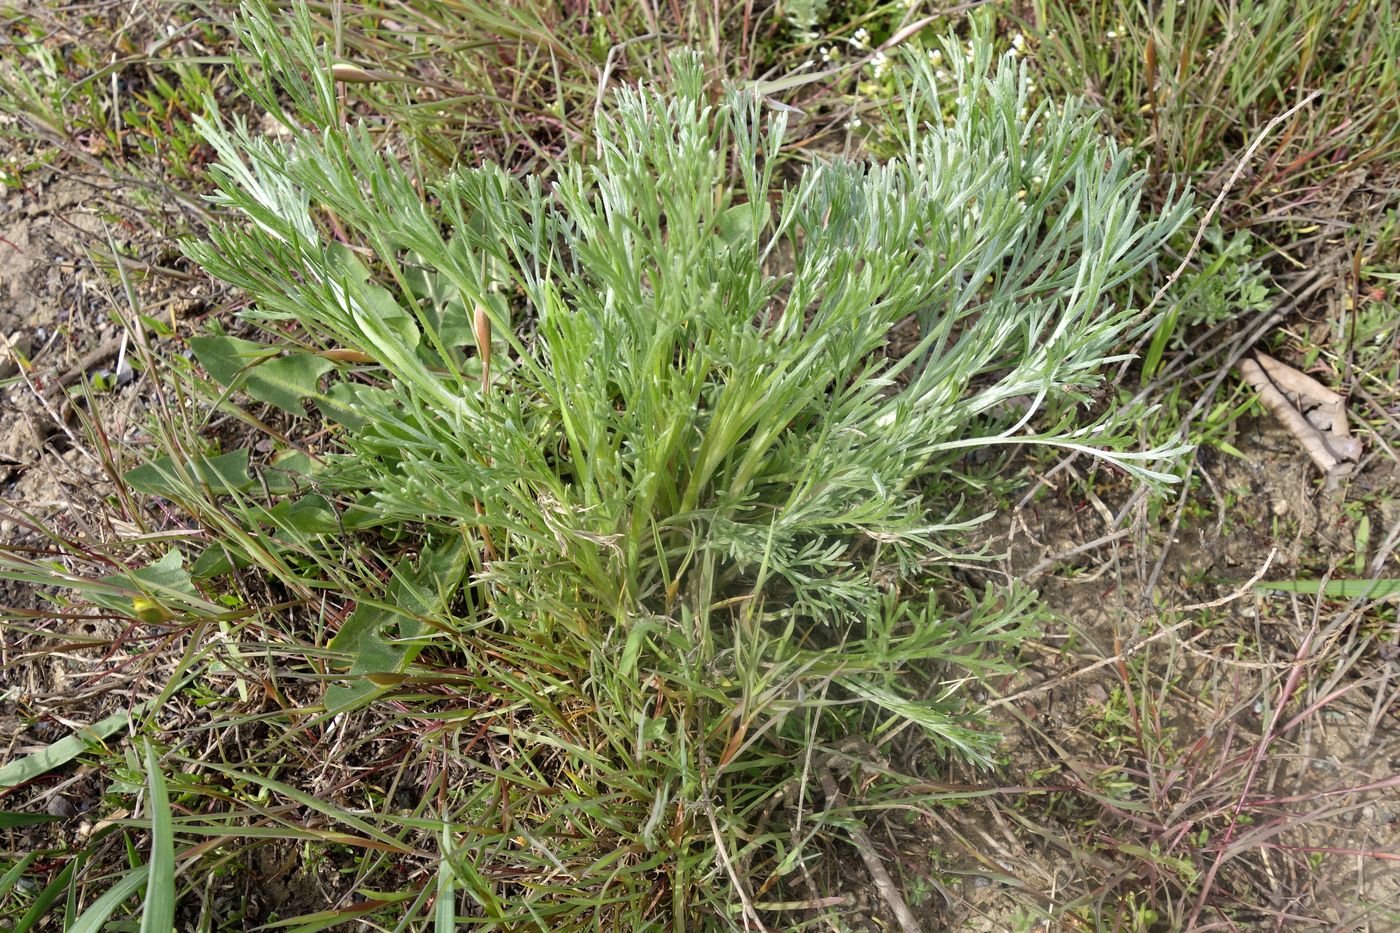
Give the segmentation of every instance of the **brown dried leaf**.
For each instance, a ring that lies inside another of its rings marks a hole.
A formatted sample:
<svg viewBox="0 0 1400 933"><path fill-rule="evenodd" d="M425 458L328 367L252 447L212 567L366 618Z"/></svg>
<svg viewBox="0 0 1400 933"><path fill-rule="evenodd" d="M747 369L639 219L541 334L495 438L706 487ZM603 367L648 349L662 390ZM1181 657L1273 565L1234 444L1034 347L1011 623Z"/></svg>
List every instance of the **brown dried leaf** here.
<svg viewBox="0 0 1400 933"><path fill-rule="evenodd" d="M1260 401L1294 436L1325 476L1329 490L1353 472L1362 452L1361 441L1350 433L1344 399L1310 377L1262 353L1255 353L1255 359L1242 360L1240 367L1242 376L1260 394Z"/></svg>

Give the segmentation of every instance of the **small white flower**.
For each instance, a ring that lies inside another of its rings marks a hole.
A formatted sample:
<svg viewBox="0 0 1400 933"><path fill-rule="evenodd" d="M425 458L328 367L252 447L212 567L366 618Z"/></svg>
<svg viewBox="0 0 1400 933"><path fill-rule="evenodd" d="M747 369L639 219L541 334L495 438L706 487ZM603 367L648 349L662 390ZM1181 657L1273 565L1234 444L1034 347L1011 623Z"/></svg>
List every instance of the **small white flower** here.
<svg viewBox="0 0 1400 933"><path fill-rule="evenodd" d="M941 51L937 49L929 49L927 55L930 63L936 66L941 65L943 61L943 55Z"/></svg>
<svg viewBox="0 0 1400 933"><path fill-rule="evenodd" d="M1011 44L1014 49L1019 52L1024 50L1026 42L1024 35L1018 32L1019 33L1014 34L1011 40Z"/></svg>
<svg viewBox="0 0 1400 933"><path fill-rule="evenodd" d="M1106 37L1109 39L1118 39L1118 32L1115 30L1108 30L1106 33Z"/></svg>
<svg viewBox="0 0 1400 933"><path fill-rule="evenodd" d="M949 79L949 74L946 70L938 69L935 73L935 78L940 81L945 81Z"/></svg>
<svg viewBox="0 0 1400 933"><path fill-rule="evenodd" d="M850 41L853 47L859 50L863 50L869 48L870 40L870 35L867 29L863 27L857 30L853 35Z"/></svg>
<svg viewBox="0 0 1400 933"><path fill-rule="evenodd" d="M1041 175L1036 175L1032 177L1031 181L1034 186L1039 186L1043 184L1043 179Z"/></svg>
<svg viewBox="0 0 1400 933"><path fill-rule="evenodd" d="M884 76L889 71L889 62L887 56L882 52L877 52L873 55L870 63L874 72L874 76L878 79Z"/></svg>
<svg viewBox="0 0 1400 933"><path fill-rule="evenodd" d="M847 121L845 125L847 129L852 130L859 129L862 125L862 120L857 116L853 116Z"/></svg>
<svg viewBox="0 0 1400 933"><path fill-rule="evenodd" d="M832 63L840 59L840 49L830 46L823 46L820 51L821 60L825 63Z"/></svg>

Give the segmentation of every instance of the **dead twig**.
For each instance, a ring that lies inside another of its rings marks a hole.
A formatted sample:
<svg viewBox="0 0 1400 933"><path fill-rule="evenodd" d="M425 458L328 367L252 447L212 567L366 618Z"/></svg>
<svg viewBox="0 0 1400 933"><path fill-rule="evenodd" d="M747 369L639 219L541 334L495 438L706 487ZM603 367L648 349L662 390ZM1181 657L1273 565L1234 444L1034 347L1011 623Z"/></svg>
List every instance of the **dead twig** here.
<svg viewBox="0 0 1400 933"><path fill-rule="evenodd" d="M1172 613L1192 612L1219 607L1234 601L1248 594L1253 587L1267 572L1278 552L1277 546L1272 550L1263 564L1251 578L1230 595L1206 602L1192 604L1172 609Z"/></svg>
<svg viewBox="0 0 1400 933"><path fill-rule="evenodd" d="M731 883L739 899L744 918L745 929L752 929L766 933L767 929L758 914L736 871L733 861L730 857L725 844L724 838L714 814L713 807L706 798L704 807L715 839L717 856L730 878Z"/></svg>
<svg viewBox="0 0 1400 933"><path fill-rule="evenodd" d="M1022 580L1029 580L1045 572L1064 561L1102 546L1113 543L1135 533L1133 528L1122 528L1079 545L1043 560L1022 576Z"/></svg>
<svg viewBox="0 0 1400 933"><path fill-rule="evenodd" d="M847 832L865 864L874 884L882 898L895 916L903 933L922 933L921 926L900 894L899 889L885 868L876 851L873 841L864 827L855 822L847 826ZM818 769L820 781L830 810L842 807L843 799L833 769L834 761L838 756L830 754L823 758Z"/></svg>
<svg viewBox="0 0 1400 933"><path fill-rule="evenodd" d="M46 389L46 394L51 397L56 396L60 390L69 386L76 382L98 365L117 353L123 341L121 336L114 336L80 358L75 365L55 379Z"/></svg>
<svg viewBox="0 0 1400 933"><path fill-rule="evenodd" d="M1184 272L1200 247L1208 228L1246 167L1260 146L1276 128L1323 94L1320 88L1310 94L1288 110L1274 118L1262 128L1240 158L1234 169L1199 225L1196 235L1181 262L1143 310L1144 316L1161 300Z"/></svg>
<svg viewBox="0 0 1400 933"><path fill-rule="evenodd" d="M1101 659L1088 666L1050 679L1036 686L989 702L985 708L989 710L997 707L1010 706L1018 701L1042 694L1066 682L1075 680L1108 666L1118 664L1139 653L1148 646L1173 634L1192 623L1194 619L1184 619L1141 640L1131 643L1116 654ZM1210 602L1190 605L1167 610L1165 614L1192 612L1225 604L1243 596L1264 576L1277 553L1276 547L1252 577L1230 595Z"/></svg>

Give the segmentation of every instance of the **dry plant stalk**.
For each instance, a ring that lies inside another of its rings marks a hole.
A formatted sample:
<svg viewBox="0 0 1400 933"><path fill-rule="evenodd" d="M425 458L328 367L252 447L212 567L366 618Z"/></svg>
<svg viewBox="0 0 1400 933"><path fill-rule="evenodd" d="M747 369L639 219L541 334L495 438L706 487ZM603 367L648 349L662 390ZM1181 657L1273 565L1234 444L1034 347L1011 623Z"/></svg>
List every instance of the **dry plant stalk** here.
<svg viewBox="0 0 1400 933"><path fill-rule="evenodd" d="M474 309L473 324L473 331L482 365L481 382L481 392L484 398L489 392L491 377L491 321L484 308L478 304ZM482 538L484 553L488 561L496 561L497 555L489 526L479 523L478 528ZM479 518L484 515L484 510L479 499L474 499L473 503L476 514Z"/></svg>
<svg viewBox="0 0 1400 933"><path fill-rule="evenodd" d="M902 933L922 933L922 927L901 895L900 890L879 857L877 848L866 830L857 823L846 828L851 840L861 857L879 894L898 921ZM834 771L835 755L826 755L819 766L818 775L829 809L839 809L844 801Z"/></svg>

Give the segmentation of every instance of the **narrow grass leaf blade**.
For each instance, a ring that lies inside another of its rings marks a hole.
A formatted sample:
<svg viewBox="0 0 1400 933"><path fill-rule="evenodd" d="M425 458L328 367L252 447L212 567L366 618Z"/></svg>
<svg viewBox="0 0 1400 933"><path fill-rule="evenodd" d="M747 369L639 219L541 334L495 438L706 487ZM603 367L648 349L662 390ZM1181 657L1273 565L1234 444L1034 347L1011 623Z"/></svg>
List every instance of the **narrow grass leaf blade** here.
<svg viewBox="0 0 1400 933"><path fill-rule="evenodd" d="M80 859L75 859L70 861L48 885L41 891L10 933L29 933L37 928L46 915L49 909L68 887L75 871L75 867Z"/></svg>
<svg viewBox="0 0 1400 933"><path fill-rule="evenodd" d="M68 933L100 933L115 910L138 891L148 879L148 865L125 874L118 882L105 892L82 913L68 930Z"/></svg>
<svg viewBox="0 0 1400 933"><path fill-rule="evenodd" d="M1304 595L1321 595L1329 598L1340 599L1368 598L1379 599L1400 595L1400 578L1369 580L1330 580L1325 582L1317 580L1270 581L1256 584L1256 589L1262 591L1293 593Z"/></svg>
<svg viewBox="0 0 1400 933"><path fill-rule="evenodd" d="M25 855L0 877L0 900L4 899L14 887L20 878L40 855L39 851L31 851Z"/></svg>
<svg viewBox="0 0 1400 933"><path fill-rule="evenodd" d="M147 741L145 754L148 783L148 809L151 819L151 856L149 866L149 883L147 888L140 933L169 933L173 926L176 896L173 831L167 791L164 776L151 745Z"/></svg>
<svg viewBox="0 0 1400 933"><path fill-rule="evenodd" d="M129 720L129 713L124 710L113 714L84 730L54 742L44 749L16 760L0 768L0 789L13 787L33 779L67 763L87 750L90 744L105 739L126 726Z"/></svg>
<svg viewBox="0 0 1400 933"><path fill-rule="evenodd" d="M62 818L48 814L18 813L6 811L0 813L0 829L9 829L40 824L55 821Z"/></svg>
<svg viewBox="0 0 1400 933"><path fill-rule="evenodd" d="M413 847L378 829L367 821L321 799L282 782L253 773L240 771L235 768L204 761L204 767L253 783L293 800L328 817L358 829L368 837L385 844L395 851L408 852L414 851Z"/></svg>
<svg viewBox="0 0 1400 933"><path fill-rule="evenodd" d="M436 898L434 906L435 928L438 933L452 933L457 929L455 913L455 875L450 860L452 840L449 828L444 826L442 833L441 848L442 855L438 871Z"/></svg>

